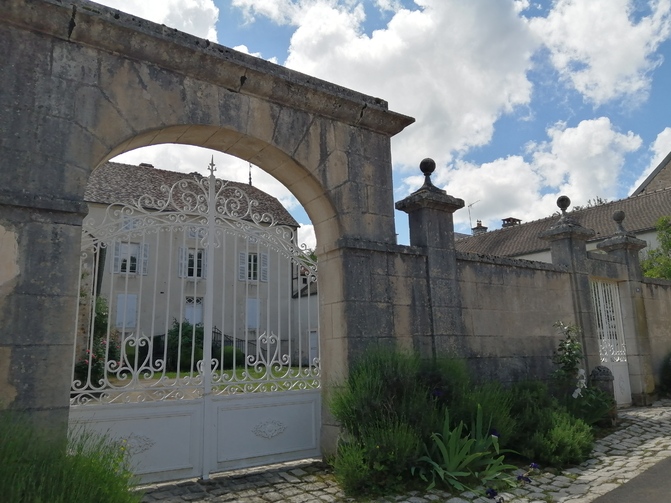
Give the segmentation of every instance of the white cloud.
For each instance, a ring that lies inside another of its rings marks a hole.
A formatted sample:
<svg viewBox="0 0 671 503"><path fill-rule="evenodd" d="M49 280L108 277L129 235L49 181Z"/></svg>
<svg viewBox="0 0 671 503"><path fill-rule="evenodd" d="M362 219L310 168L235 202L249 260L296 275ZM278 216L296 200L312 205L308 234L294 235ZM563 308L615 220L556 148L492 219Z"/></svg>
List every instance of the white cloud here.
<svg viewBox="0 0 671 503"><path fill-rule="evenodd" d="M99 3L139 17L183 31L190 34L216 42L217 34L215 26L218 19L219 11L213 0L163 0L159 1L133 0L97 0Z"/></svg>
<svg viewBox="0 0 671 503"><path fill-rule="evenodd" d="M400 0L373 0L376 7L382 11L386 11L397 12L403 8Z"/></svg>
<svg viewBox="0 0 671 503"><path fill-rule="evenodd" d="M248 22L253 22L256 15L264 16L278 24L285 24L290 23L297 10L300 8L299 3L292 0L232 0L231 5L240 9Z"/></svg>
<svg viewBox="0 0 671 503"><path fill-rule="evenodd" d="M630 193L640 186L640 185L671 151L671 127L666 127L663 131L658 134L655 140L649 148L651 156L650 161L648 166L637 180L632 185L629 190Z"/></svg>
<svg viewBox="0 0 671 503"><path fill-rule="evenodd" d="M632 19L635 13L631 0L557 0L547 18L539 17L530 19L529 26L539 36L550 51L551 60L561 77L592 103L600 105L614 99L626 98L637 103L646 100L650 86L651 73L662 61L655 53L660 44L670 37L671 31L671 0L655 0L650 3L651 13L637 20Z"/></svg>
<svg viewBox="0 0 671 503"><path fill-rule="evenodd" d="M434 176L434 183L442 187L451 195L464 199L467 205L471 205L472 222L482 220L484 225L494 228L500 226L501 219L510 216L527 221L547 216L556 211L555 201L559 195L564 194L570 197L573 205L583 205L597 196L608 199L616 198L618 178L624 164L626 155L640 148L641 138L631 132L624 134L616 131L607 117L583 121L571 129L561 122L547 129L548 138L546 142L528 145L527 154L528 160L521 156L511 156L480 165L458 161L446 169L438 169ZM460 225L462 229L469 226L468 213L465 209L455 213L455 223ZM420 177L410 177L407 186L417 186Z"/></svg>
<svg viewBox="0 0 671 503"><path fill-rule="evenodd" d="M377 1L377 8L394 8L393 16L386 27L369 35L364 32L365 11L362 2L330 0L271 1L233 0L251 20L256 15L263 15L276 22L295 26L285 66L388 100L391 109L415 117L418 122L393 139L393 154L396 167L409 166L415 167L419 159L431 154L438 162L450 160L455 153L462 153L473 147L487 144L493 135L495 121L502 115L530 102L532 85L525 75L531 66L531 56L539 44L526 22L519 17L512 2L478 0L469 2L440 0L416 0L417 10L402 9L398 2ZM417 153L417 145L421 145L424 151Z"/></svg>
<svg viewBox="0 0 671 503"><path fill-rule="evenodd" d="M307 224L301 224L301 226L298 230L298 242L300 246L304 249L309 250L316 250L316 237L313 225Z"/></svg>

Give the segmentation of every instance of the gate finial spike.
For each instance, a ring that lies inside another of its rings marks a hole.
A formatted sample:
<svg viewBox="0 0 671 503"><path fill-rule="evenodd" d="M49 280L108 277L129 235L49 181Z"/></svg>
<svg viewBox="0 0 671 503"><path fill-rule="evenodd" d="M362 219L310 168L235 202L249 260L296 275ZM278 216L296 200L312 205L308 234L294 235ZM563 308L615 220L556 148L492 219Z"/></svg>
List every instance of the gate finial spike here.
<svg viewBox="0 0 671 503"><path fill-rule="evenodd" d="M211 175L213 175L216 170L216 168L213 159L213 154L212 157L211 162L208 166L208 170L209 170Z"/></svg>

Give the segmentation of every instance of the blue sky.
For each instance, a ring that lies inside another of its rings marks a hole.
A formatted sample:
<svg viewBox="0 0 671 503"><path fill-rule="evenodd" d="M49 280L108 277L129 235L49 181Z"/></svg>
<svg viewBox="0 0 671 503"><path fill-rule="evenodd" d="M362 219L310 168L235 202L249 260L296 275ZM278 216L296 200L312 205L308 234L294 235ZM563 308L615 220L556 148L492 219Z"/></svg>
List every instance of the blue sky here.
<svg viewBox="0 0 671 503"><path fill-rule="evenodd" d="M556 210L555 199L563 193L578 205L598 197L610 200L625 198L671 149L671 0L564 0L533 2L525 0L248 0L106 0L101 3L171 26L317 77L387 100L391 109L417 118L417 122L392 139L395 199L400 200L422 184L417 164L425 157L434 157L438 165L433 182L471 206L454 214L456 230L466 232L479 220L492 229L499 227L502 218L511 216L527 221L547 216ZM157 167L188 172L205 169L211 154L192 147L162 146L131 152L116 159L121 162L151 162ZM305 227L306 241L311 244L309 219L285 188L254 167L254 184L278 196ZM215 153L220 176L246 181L249 167L239 160ZM407 219L397 213L398 242L407 243Z"/></svg>

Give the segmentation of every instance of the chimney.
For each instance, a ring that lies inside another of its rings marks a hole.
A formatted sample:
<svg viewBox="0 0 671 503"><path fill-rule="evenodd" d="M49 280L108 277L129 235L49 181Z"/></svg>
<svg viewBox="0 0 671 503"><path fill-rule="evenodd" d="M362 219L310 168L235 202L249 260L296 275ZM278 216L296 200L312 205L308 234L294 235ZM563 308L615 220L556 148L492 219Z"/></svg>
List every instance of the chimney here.
<svg viewBox="0 0 671 503"><path fill-rule="evenodd" d="M475 236L486 233L488 229L488 227L482 225L482 224L481 220L477 220L477 222L476 227L471 228L472 232L472 235Z"/></svg>
<svg viewBox="0 0 671 503"><path fill-rule="evenodd" d="M141 167L145 167L152 168L155 167L151 164L149 163L145 163L143 162L138 165Z"/></svg>
<svg viewBox="0 0 671 503"><path fill-rule="evenodd" d="M502 218L502 228L511 227L515 226L520 225L521 221L522 220L512 217Z"/></svg>

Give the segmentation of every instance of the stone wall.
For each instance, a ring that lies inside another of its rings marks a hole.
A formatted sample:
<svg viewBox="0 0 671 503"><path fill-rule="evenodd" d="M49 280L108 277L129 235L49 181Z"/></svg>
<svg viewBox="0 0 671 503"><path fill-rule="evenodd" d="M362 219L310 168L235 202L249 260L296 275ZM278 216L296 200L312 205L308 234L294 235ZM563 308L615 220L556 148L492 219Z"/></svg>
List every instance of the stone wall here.
<svg viewBox="0 0 671 503"><path fill-rule="evenodd" d="M465 335L438 346L448 350L452 349L468 358L480 377L505 382L530 378L547 378L553 369L552 356L560 337L553 325L557 320L569 324L576 323L571 292L571 277L563 268L539 262L463 254L458 254L458 278L462 301L462 314L466 331Z"/></svg>
<svg viewBox="0 0 671 503"><path fill-rule="evenodd" d="M671 353L671 281L645 278L642 285L642 290L650 344L651 348L652 367L656 383L660 383L660 372L664 358ZM671 382L665 385L670 386Z"/></svg>

